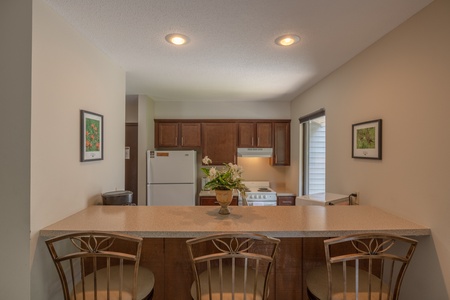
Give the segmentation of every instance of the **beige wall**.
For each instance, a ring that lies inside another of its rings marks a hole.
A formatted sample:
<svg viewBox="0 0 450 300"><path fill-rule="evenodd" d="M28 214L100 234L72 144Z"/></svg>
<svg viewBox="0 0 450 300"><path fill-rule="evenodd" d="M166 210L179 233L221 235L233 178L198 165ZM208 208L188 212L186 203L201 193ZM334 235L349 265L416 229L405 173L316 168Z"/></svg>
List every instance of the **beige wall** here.
<svg viewBox="0 0 450 300"><path fill-rule="evenodd" d="M59 287L59 283L43 241L38 235L40 229L78 211L90 205L101 203L101 193L124 188L125 85L125 72L74 30L45 4L40 0L34 0L33 5L32 123L31 138L31 220L32 299L47 299L51 298ZM80 109L102 114L104 118L104 160L89 162L80 162Z"/></svg>
<svg viewBox="0 0 450 300"><path fill-rule="evenodd" d="M153 100L144 95L139 95L138 99L139 107L139 114L138 120L139 124L138 137L139 148L138 173L138 205L146 205L146 191L147 193L146 184L147 179L146 158L146 150L154 148L154 126L153 117L154 107Z"/></svg>
<svg viewBox="0 0 450 300"><path fill-rule="evenodd" d="M246 102L231 101L229 102L189 102L191 101L182 102L175 101L161 102L155 101L155 119L209 119L242 119L246 118L251 119L265 119L269 118L274 119L290 119L290 102L277 102L273 101L257 102L246 101Z"/></svg>
<svg viewBox="0 0 450 300"><path fill-rule="evenodd" d="M238 164L243 167L244 172L243 175L244 180L251 181L269 181L272 187L285 187L285 181L286 171L290 168L287 166L271 166L269 158L260 158L242 157L238 157Z"/></svg>
<svg viewBox="0 0 450 300"><path fill-rule="evenodd" d="M126 95L126 123L138 123L138 191L138 196L137 201L138 205L146 205L146 150L154 148L154 124L153 120L154 110L154 104L152 99L144 95Z"/></svg>
<svg viewBox="0 0 450 300"><path fill-rule="evenodd" d="M450 205L450 158L447 154L450 147L448 132L450 125L450 83L450 0L437 0L436 1L292 102L292 119L297 120L301 116L322 107L326 108L327 126L327 190L341 193L360 192L360 203L373 205L432 228L432 237L420 239L419 246L405 280L401 299L449 299L450 283L450 237L448 233ZM377 161L351 158L351 132L352 124L379 118L383 120L383 160ZM293 158L298 157L298 122L293 121ZM297 187L295 175L289 184ZM292 170L292 174L298 174L298 170Z"/></svg>
<svg viewBox="0 0 450 300"><path fill-rule="evenodd" d="M1 239L0 248L0 299L30 299L30 279L29 272L30 266L28 258L30 251L29 233L30 229L30 135L31 123L31 60L32 46L31 41L32 33L31 28L32 2L21 0L1 0L0 5L0 120L0 193L0 235Z"/></svg>

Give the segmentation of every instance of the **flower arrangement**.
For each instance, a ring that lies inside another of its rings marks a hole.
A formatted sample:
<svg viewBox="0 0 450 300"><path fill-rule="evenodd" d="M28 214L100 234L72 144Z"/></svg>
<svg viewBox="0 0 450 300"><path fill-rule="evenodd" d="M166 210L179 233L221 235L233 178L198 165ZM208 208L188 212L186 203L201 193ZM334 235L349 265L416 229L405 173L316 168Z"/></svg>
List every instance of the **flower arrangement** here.
<svg viewBox="0 0 450 300"><path fill-rule="evenodd" d="M205 184L205 188L208 188L212 190L231 190L235 189L245 194L245 190L246 186L242 182L242 178L243 168L235 164L229 163L224 165L224 169L218 169L215 167L206 168L202 168L202 170L207 177L209 181ZM202 160L203 164L208 165L213 161L206 155Z"/></svg>

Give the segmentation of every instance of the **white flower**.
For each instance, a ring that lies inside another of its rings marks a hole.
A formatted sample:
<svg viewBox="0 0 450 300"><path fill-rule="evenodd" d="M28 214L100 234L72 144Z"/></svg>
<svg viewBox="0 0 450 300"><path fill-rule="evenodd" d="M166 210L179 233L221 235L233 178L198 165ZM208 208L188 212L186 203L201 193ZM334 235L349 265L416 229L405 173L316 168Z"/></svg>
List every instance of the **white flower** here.
<svg viewBox="0 0 450 300"><path fill-rule="evenodd" d="M213 161L207 156L205 156L202 160L203 164L207 165L211 163Z"/></svg>
<svg viewBox="0 0 450 300"><path fill-rule="evenodd" d="M213 167L209 169L209 174L208 178L210 179L214 179L217 175L217 169L214 167Z"/></svg>
<svg viewBox="0 0 450 300"><path fill-rule="evenodd" d="M224 164L223 168L217 169L216 167L200 168L207 177L209 181L205 184L205 188L208 188L214 190L231 190L236 189L244 193L245 191L245 186L242 182L241 176L243 172L243 167L239 166L232 163ZM205 156L202 160L203 164L207 165L213 162L209 157Z"/></svg>

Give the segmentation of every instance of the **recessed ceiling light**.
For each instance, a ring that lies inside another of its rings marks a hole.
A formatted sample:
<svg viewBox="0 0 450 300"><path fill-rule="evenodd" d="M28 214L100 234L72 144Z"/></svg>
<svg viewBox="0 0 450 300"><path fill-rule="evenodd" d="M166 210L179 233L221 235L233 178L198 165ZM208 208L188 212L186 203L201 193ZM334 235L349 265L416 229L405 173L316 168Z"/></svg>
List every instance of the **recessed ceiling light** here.
<svg viewBox="0 0 450 300"><path fill-rule="evenodd" d="M181 34L173 33L174 34L169 34L165 36L166 41L172 44L177 45L183 45L189 42L189 38L186 36Z"/></svg>
<svg viewBox="0 0 450 300"><path fill-rule="evenodd" d="M276 44L282 46L289 46L294 44L300 41L300 37L296 35L290 34L286 34L288 35L285 35L278 37L275 41Z"/></svg>

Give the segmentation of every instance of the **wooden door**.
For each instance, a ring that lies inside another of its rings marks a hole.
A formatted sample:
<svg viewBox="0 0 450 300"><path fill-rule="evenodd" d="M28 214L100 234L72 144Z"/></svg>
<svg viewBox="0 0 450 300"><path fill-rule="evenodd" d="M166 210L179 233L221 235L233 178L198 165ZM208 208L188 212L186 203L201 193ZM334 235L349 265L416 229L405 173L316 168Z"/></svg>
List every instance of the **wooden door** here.
<svg viewBox="0 0 450 300"><path fill-rule="evenodd" d="M256 147L267 148L272 148L272 123L257 123L256 126L256 134L257 138L256 143Z"/></svg>
<svg viewBox="0 0 450 300"><path fill-rule="evenodd" d="M254 123L239 123L238 126L238 147L240 147L249 148L254 147L255 143L254 138L255 140L255 131L254 127L255 127Z"/></svg>
<svg viewBox="0 0 450 300"><path fill-rule="evenodd" d="M237 123L202 123L202 148L203 156L208 156L212 161L212 165L221 165L225 163L236 163L237 161L236 155L237 143Z"/></svg>
<svg viewBox="0 0 450 300"><path fill-rule="evenodd" d="M179 135L179 127L178 123L157 123L155 127L155 146L156 148L163 147L178 147L178 143L179 143L178 139Z"/></svg>
<svg viewBox="0 0 450 300"><path fill-rule="evenodd" d="M181 147L187 147L191 148L196 147L201 147L201 123L181 123Z"/></svg>
<svg viewBox="0 0 450 300"><path fill-rule="evenodd" d="M138 194L138 123L126 123L125 140L125 146L130 148L129 159L125 159L125 190L133 192L133 201L137 206Z"/></svg>
<svg viewBox="0 0 450 300"><path fill-rule="evenodd" d="M290 122L277 122L273 124L274 132L274 155L272 165L290 165Z"/></svg>

